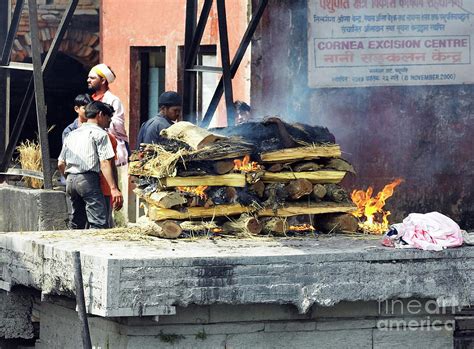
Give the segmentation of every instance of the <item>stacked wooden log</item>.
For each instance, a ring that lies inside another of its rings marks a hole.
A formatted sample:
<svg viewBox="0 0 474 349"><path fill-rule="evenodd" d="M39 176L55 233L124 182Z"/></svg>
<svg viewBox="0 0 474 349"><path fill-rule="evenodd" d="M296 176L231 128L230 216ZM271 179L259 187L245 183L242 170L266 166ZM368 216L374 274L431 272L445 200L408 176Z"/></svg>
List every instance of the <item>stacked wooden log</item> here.
<svg viewBox="0 0 474 349"><path fill-rule="evenodd" d="M282 235L300 231L331 230L356 231L357 220L349 213L355 209L346 192L339 184L347 172L354 172L352 166L341 158L341 149L337 144L296 142L292 148L280 148L265 152L246 140L219 136L186 122L180 122L163 131L164 141L159 144L142 144L140 150L133 154L129 173L137 177L135 192L145 203L147 217L159 227L159 237L175 237L181 234L210 233L253 235L265 234Z"/></svg>

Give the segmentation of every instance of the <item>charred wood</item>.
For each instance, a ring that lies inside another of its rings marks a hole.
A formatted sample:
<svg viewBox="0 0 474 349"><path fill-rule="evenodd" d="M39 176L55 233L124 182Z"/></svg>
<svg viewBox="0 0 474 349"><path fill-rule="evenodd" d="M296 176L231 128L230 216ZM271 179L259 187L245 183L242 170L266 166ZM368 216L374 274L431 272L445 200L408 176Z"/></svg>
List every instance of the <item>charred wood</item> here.
<svg viewBox="0 0 474 349"><path fill-rule="evenodd" d="M285 219L278 217L274 217L272 218L267 218L263 220L263 232L266 234L270 234L277 235L281 236L285 234L288 230L289 225Z"/></svg>
<svg viewBox="0 0 474 349"><path fill-rule="evenodd" d="M213 163L213 170L216 174L221 175L226 174L230 172L234 169L234 161L232 160L220 160Z"/></svg>
<svg viewBox="0 0 474 349"><path fill-rule="evenodd" d="M278 208L284 204L288 195L287 191L285 189L285 183L270 183L265 186L264 195L266 199L263 203L263 207L266 207L274 209Z"/></svg>
<svg viewBox="0 0 474 349"><path fill-rule="evenodd" d="M326 188L323 184L315 184L313 188L312 195L311 195L314 200L319 201L321 200L325 197L327 193L327 189Z"/></svg>
<svg viewBox="0 0 474 349"><path fill-rule="evenodd" d="M285 189L289 198L293 200L297 200L306 195L309 195L313 190L313 185L309 180L305 179L298 179L291 181L285 188Z"/></svg>
<svg viewBox="0 0 474 349"><path fill-rule="evenodd" d="M306 172L317 171L323 168L323 166L314 162L302 162L304 163L299 163L292 166L293 171L298 172Z"/></svg>
<svg viewBox="0 0 474 349"><path fill-rule="evenodd" d="M212 187L207 190L208 197L214 204L218 205L236 203L237 201L237 190L233 187Z"/></svg>
<svg viewBox="0 0 474 349"><path fill-rule="evenodd" d="M259 198L263 198L264 196L265 188L265 184L261 181L257 181L259 182L254 183L249 186L249 191L254 194Z"/></svg>
<svg viewBox="0 0 474 349"><path fill-rule="evenodd" d="M262 122L250 122L224 128L212 129L212 131L225 136L237 136L247 142L255 145L259 152L281 149L299 144L328 143L334 143L335 139L328 129L323 127L299 124L291 125L284 122L276 118L270 118Z"/></svg>
<svg viewBox="0 0 474 349"><path fill-rule="evenodd" d="M326 184L325 186L327 191L326 196L328 200L333 201L338 203L349 202L350 202L348 193L341 186L333 184Z"/></svg>
<svg viewBox="0 0 474 349"><path fill-rule="evenodd" d="M357 174L356 173L353 167L350 163L343 159L339 158L332 158L327 161L325 165L325 168L348 172L355 174Z"/></svg>
<svg viewBox="0 0 474 349"><path fill-rule="evenodd" d="M261 223L254 217L245 214L235 221L231 221L224 223L223 228L224 232L240 233L246 234L257 235L261 232L263 227Z"/></svg>
<svg viewBox="0 0 474 349"><path fill-rule="evenodd" d="M318 228L325 232L358 232L358 221L356 217L351 214L329 214L327 215L322 215L318 216L317 220L317 224Z"/></svg>

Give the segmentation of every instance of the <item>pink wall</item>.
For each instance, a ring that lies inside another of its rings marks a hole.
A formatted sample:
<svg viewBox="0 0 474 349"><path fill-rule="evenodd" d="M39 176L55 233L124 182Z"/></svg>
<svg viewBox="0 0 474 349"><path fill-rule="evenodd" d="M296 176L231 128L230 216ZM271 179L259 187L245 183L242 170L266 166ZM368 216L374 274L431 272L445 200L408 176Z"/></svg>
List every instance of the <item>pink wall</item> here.
<svg viewBox="0 0 474 349"><path fill-rule="evenodd" d="M131 47L154 46L166 46L166 90L177 90L177 59L178 47L184 43L185 16L185 0L162 0L158 1L148 0L102 0L101 9L101 27L102 61L111 66L118 77L110 89L120 97L127 111L132 103L130 90L131 63L130 53ZM229 37L232 58L247 25L247 0L226 1L227 10ZM250 101L250 57L248 53L246 59L242 62L238 73L233 82L235 100L240 99ZM202 44L218 44L217 12L214 4L210 20L207 25ZM135 117L132 110L132 123L128 118L129 113L127 112L127 127L129 127L132 146L137 132L137 122L133 120ZM225 120L225 115L220 113L220 121ZM216 55L220 56L219 50Z"/></svg>

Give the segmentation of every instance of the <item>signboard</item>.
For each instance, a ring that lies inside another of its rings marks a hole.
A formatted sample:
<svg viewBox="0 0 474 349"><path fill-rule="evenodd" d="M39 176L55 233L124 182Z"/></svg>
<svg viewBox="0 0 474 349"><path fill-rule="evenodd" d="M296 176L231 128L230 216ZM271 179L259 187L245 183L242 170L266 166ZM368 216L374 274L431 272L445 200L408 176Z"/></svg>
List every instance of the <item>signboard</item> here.
<svg viewBox="0 0 474 349"><path fill-rule="evenodd" d="M474 83L473 40L474 0L308 0L308 54L309 84L310 88L333 87L381 86L408 85L440 85L470 83Z"/></svg>

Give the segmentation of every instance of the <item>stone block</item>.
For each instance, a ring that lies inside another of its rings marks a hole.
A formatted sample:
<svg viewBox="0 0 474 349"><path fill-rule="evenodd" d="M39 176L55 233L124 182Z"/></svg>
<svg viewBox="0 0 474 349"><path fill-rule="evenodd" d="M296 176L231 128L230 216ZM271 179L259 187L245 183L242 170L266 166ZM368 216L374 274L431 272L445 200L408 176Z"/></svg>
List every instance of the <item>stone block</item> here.
<svg viewBox="0 0 474 349"><path fill-rule="evenodd" d="M354 302L342 301L332 306L328 306L314 305L311 310L311 318L315 319L328 318L348 318L361 317L361 318L378 315L378 302L372 301L365 301Z"/></svg>
<svg viewBox="0 0 474 349"><path fill-rule="evenodd" d="M40 314L40 339L39 348L51 348L74 349L82 347L81 329L77 312L71 309L44 302L39 306ZM108 348L127 349L127 337L121 334L121 328L119 324L99 317L88 317L92 345L96 348Z"/></svg>
<svg viewBox="0 0 474 349"><path fill-rule="evenodd" d="M281 320L303 320L309 318L309 314L299 314L296 307L289 305L254 304L256 305L214 305L210 306L210 322L215 323L215 322L252 321Z"/></svg>
<svg viewBox="0 0 474 349"><path fill-rule="evenodd" d="M210 306L202 306L190 305L187 307L176 307L176 314L167 316L168 315L160 316L158 323L161 324L178 324L176 323L185 324L204 324L210 322Z"/></svg>
<svg viewBox="0 0 474 349"><path fill-rule="evenodd" d="M343 331L299 332L284 332L280 333L268 332L248 334L241 334L228 336L225 344L225 348L233 349L244 348L287 348L310 349L318 348L319 349L332 349L336 348L340 349L367 348L372 348L372 330L341 330Z"/></svg>
<svg viewBox="0 0 474 349"><path fill-rule="evenodd" d="M353 320L335 319L332 321L324 321L316 323L316 327L318 331L329 331L338 330L359 329L371 329L375 327L376 323L376 319L366 320Z"/></svg>
<svg viewBox="0 0 474 349"><path fill-rule="evenodd" d="M65 193L61 191L22 188L10 186L0 186L0 231L9 232L14 231L37 231L56 230L67 229L68 214Z"/></svg>
<svg viewBox="0 0 474 349"><path fill-rule="evenodd" d="M176 334L177 338L163 333L162 335L154 336L140 337L132 336L128 337L128 342L127 349L154 349L158 348L163 349L222 349L226 348L226 335L206 335L204 339L196 338L196 335L180 336ZM250 348L251 346L249 342Z"/></svg>
<svg viewBox="0 0 474 349"><path fill-rule="evenodd" d="M452 331L444 329L436 330L429 330L418 328L420 329L404 330L374 330L373 335L373 349L403 349L407 348L426 349L446 349L453 348L453 335Z"/></svg>
<svg viewBox="0 0 474 349"><path fill-rule="evenodd" d="M14 293L2 291L0 289L0 338L8 339L21 338L28 339L33 337L33 326L31 322L31 315L33 299L31 295L24 293Z"/></svg>
<svg viewBox="0 0 474 349"><path fill-rule="evenodd" d="M265 332L293 332L312 331L316 331L316 322L312 321L276 321L274 322L266 322L264 327Z"/></svg>

